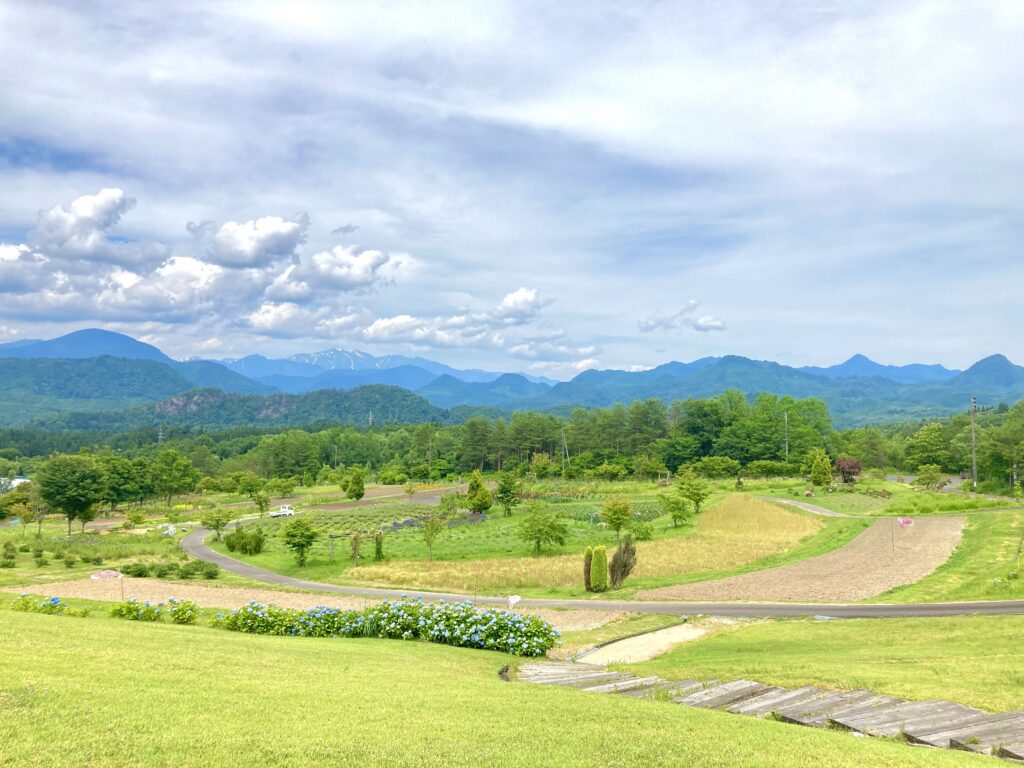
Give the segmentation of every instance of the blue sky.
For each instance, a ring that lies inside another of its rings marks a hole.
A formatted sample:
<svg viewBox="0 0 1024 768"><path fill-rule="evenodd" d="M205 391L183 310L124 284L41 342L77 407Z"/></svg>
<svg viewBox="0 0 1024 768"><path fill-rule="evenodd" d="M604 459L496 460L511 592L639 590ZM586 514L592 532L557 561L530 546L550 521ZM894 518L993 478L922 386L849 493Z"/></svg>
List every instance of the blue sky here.
<svg viewBox="0 0 1024 768"><path fill-rule="evenodd" d="M860 351L884 362L934 361L960 367L996 350L1024 362L1017 297L1024 277L1024 4L1011 0L986 2L370 3L70 4L6 0L0 17L0 341L99 326L141 337L178 356L282 355L331 347L423 354L457 365L527 371L563 378L590 367L642 367L714 354L740 354L794 364L830 363Z"/></svg>

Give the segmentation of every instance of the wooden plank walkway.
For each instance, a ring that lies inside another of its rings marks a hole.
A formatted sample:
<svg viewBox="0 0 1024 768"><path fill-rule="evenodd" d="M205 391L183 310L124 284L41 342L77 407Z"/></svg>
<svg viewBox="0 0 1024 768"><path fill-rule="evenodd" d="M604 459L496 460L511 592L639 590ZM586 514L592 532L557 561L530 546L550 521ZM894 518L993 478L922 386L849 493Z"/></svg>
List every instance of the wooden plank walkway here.
<svg viewBox="0 0 1024 768"><path fill-rule="evenodd" d="M522 664L517 680L533 684L565 686L591 693L610 694L655 700L761 718L771 718L808 727L833 727L873 737L902 737L910 744L965 750L1024 762L1024 711L993 714L952 702L938 700L914 702L865 690L832 691L810 686L792 690L744 679L729 681L670 681L654 676L643 677L625 672L611 672L604 666L586 663L541 661Z"/></svg>

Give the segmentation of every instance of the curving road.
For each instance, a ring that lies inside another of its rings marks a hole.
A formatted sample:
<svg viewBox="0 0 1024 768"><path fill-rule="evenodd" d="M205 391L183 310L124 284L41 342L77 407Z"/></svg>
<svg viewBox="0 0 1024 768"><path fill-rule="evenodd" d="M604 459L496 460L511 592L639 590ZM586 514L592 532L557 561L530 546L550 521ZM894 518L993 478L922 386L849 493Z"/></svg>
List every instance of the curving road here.
<svg viewBox="0 0 1024 768"><path fill-rule="evenodd" d="M716 616L747 617L791 617L824 616L836 618L874 618L1016 614L1024 614L1024 600L1010 601L910 604L750 603L728 602L695 602L541 599L523 599L518 605L525 607L582 609L682 615L698 614ZM181 540L181 547L185 552L201 560L213 563L232 573L266 583L290 588L381 599L394 599L419 596L426 600L471 601L488 605L506 605L505 598L472 596L461 594L345 586L298 579L262 569L216 552L205 545L205 538L213 532L197 527Z"/></svg>

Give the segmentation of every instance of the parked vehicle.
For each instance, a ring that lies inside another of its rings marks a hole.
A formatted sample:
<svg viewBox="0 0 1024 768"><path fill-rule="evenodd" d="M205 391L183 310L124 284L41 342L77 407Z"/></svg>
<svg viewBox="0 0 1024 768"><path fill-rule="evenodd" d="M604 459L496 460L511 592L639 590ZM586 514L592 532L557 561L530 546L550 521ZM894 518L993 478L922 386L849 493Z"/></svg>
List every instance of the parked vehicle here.
<svg viewBox="0 0 1024 768"><path fill-rule="evenodd" d="M274 517L295 516L295 509L289 504L285 504L280 506L277 510L270 512L270 517Z"/></svg>

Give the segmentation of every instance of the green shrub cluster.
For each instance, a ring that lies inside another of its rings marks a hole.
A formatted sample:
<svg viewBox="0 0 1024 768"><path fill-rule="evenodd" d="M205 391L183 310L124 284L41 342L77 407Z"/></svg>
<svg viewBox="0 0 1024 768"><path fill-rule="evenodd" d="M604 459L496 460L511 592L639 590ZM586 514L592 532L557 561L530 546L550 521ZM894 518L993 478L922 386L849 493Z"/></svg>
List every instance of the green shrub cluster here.
<svg viewBox="0 0 1024 768"><path fill-rule="evenodd" d="M545 655L558 641L560 635L545 620L500 609L476 610L471 602L453 603L442 601L427 603L418 598L412 600L388 601L360 610L345 610L323 606L303 611L252 602L228 614L219 614L211 624L226 629L256 634L326 637L367 637L425 641L457 646L499 651L528 657Z"/></svg>
<svg viewBox="0 0 1024 768"><path fill-rule="evenodd" d="M13 542L8 541L4 543L2 558L0 558L0 568L11 568L15 567L17 550Z"/></svg>
<svg viewBox="0 0 1024 768"><path fill-rule="evenodd" d="M152 622L161 620L164 602L153 606L149 601L139 602L135 597L130 599L114 604L109 611L112 617L136 621Z"/></svg>
<svg viewBox="0 0 1024 768"><path fill-rule="evenodd" d="M261 527L257 526L239 526L223 537L225 545L230 552L238 552L248 555L254 555L262 552L266 541L266 537Z"/></svg>
<svg viewBox="0 0 1024 768"><path fill-rule="evenodd" d="M120 571L126 576L137 578L153 577L171 579L183 579L202 578L210 580L217 579L220 574L220 569L216 564L195 560L191 560L183 564L173 562L165 563L129 563L121 566Z"/></svg>
<svg viewBox="0 0 1024 768"><path fill-rule="evenodd" d="M58 597L51 597L42 599L22 593L11 603L11 608L16 611L40 613L55 615L65 615L83 617L88 614L88 609L74 609Z"/></svg>

